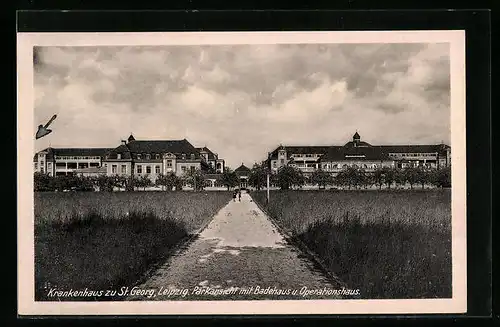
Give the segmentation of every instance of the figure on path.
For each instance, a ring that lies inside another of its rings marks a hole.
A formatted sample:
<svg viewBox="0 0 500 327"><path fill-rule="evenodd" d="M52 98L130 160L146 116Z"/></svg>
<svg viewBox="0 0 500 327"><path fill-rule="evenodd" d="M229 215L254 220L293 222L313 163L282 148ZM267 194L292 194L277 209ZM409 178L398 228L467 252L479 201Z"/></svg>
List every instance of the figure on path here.
<svg viewBox="0 0 500 327"><path fill-rule="evenodd" d="M240 203L241 201L241 190L239 190L238 193L238 199Z"/></svg>
<svg viewBox="0 0 500 327"><path fill-rule="evenodd" d="M234 191L233 194L233 201L235 202L236 201L236 197L237 191Z"/></svg>

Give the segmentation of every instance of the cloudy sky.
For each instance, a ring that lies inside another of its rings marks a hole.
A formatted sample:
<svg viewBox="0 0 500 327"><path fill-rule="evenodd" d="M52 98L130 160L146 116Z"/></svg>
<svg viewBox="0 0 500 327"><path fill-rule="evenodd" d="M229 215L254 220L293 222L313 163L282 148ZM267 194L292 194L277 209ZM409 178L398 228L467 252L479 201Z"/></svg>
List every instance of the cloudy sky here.
<svg viewBox="0 0 500 327"><path fill-rule="evenodd" d="M248 45L113 47L39 47L34 49L35 117L33 128L48 121L53 114L59 115L51 126L53 133L36 142L36 151L48 147L115 147L132 132L136 139L188 139L194 146L208 146L234 168L243 163L250 165L265 158L266 153L280 144L299 145L340 145L350 140L356 129L364 140L373 144L430 144L450 141L450 69L448 44L296 44L292 45Z"/></svg>

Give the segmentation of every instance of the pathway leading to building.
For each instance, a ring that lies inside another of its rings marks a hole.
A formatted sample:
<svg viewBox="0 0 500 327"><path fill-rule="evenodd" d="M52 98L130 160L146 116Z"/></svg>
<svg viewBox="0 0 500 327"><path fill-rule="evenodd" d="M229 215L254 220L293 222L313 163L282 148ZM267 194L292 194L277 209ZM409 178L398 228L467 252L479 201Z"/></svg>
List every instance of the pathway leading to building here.
<svg viewBox="0 0 500 327"><path fill-rule="evenodd" d="M340 286L331 284L323 273L314 268L314 264L310 261L297 249L288 243L274 226L266 215L253 201L249 194L243 193L240 201L230 202L218 213L207 227L200 233L198 238L177 254L171 257L150 279L130 290L132 295L126 300L267 300L290 299L331 299L340 298L333 292Z"/></svg>

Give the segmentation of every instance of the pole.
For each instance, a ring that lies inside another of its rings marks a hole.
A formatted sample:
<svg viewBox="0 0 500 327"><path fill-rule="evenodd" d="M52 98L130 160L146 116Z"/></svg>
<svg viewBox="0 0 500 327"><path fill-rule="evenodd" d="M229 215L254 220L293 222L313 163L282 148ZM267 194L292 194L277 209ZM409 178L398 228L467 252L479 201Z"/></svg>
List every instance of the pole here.
<svg viewBox="0 0 500 327"><path fill-rule="evenodd" d="M270 189L269 191L270 185L270 176L268 171L267 176L267 203L269 203L270 195Z"/></svg>

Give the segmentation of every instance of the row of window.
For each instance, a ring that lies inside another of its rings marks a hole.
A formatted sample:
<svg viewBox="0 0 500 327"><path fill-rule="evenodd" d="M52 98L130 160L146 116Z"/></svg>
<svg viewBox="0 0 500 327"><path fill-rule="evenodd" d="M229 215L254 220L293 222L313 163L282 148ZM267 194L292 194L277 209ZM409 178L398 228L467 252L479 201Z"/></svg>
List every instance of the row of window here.
<svg viewBox="0 0 500 327"><path fill-rule="evenodd" d="M153 160L151 159L159 160L161 159L161 155L159 154L145 154L147 153L141 154L139 152L139 154L134 155L135 159L142 160ZM195 160L196 158L195 154L190 154L190 158L191 160ZM117 155L117 159L120 160L122 159L122 154L118 153ZM186 154L182 154L181 157L183 159L187 159L187 155Z"/></svg>
<svg viewBox="0 0 500 327"><path fill-rule="evenodd" d="M99 160L102 158L98 156L55 156L55 159L58 160Z"/></svg>
<svg viewBox="0 0 500 327"><path fill-rule="evenodd" d="M388 155L394 156L411 157L435 156L436 156L436 153L391 153Z"/></svg>

